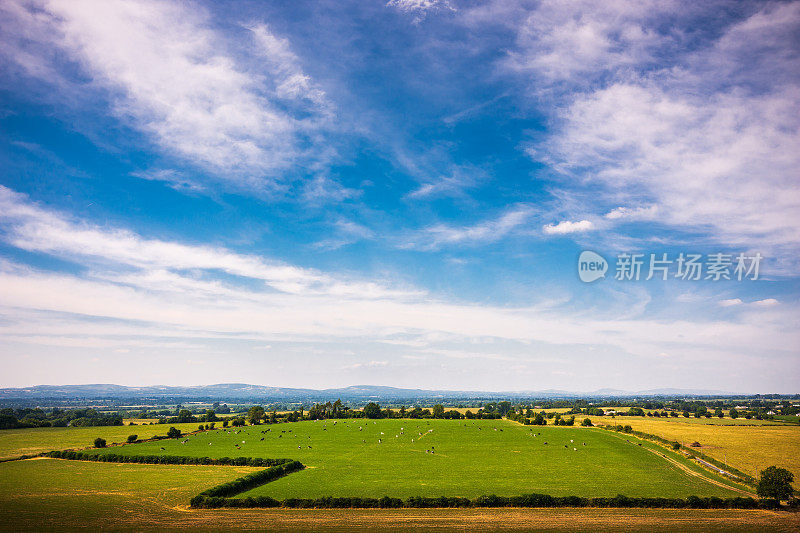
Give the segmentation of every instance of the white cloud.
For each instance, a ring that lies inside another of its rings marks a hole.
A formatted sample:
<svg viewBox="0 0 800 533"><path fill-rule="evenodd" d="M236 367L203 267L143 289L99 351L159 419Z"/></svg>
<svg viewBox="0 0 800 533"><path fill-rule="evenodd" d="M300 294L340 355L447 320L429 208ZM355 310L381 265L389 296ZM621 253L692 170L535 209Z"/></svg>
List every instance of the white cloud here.
<svg viewBox="0 0 800 533"><path fill-rule="evenodd" d="M777 305L780 303L777 299L771 298L760 300L753 302L753 306L754 305L765 307L769 307Z"/></svg>
<svg viewBox="0 0 800 533"><path fill-rule="evenodd" d="M300 68L301 61L291 49L289 41L273 34L265 24L258 24L250 28L262 50L264 57L272 66L271 72L277 96L290 100L301 99L310 101L319 108L328 111L330 106L324 91L314 83L308 75Z"/></svg>
<svg viewBox="0 0 800 533"><path fill-rule="evenodd" d="M421 22L429 12L446 11L457 11L448 0L389 0L385 6L394 8L403 13L414 15L414 22L417 23Z"/></svg>
<svg viewBox="0 0 800 533"><path fill-rule="evenodd" d="M304 183L302 193L302 198L308 205L319 206L331 203L336 203L355 198L361 195L361 191L343 186L337 181L325 175L320 174Z"/></svg>
<svg viewBox="0 0 800 533"><path fill-rule="evenodd" d="M460 166L452 166L447 174L431 179L427 180L416 189L407 194L404 198L414 200L453 196L454 197L465 196L464 190L470 188L474 187L487 179L487 173L481 169L468 165L462 165Z"/></svg>
<svg viewBox="0 0 800 533"><path fill-rule="evenodd" d="M509 210L496 219L486 221L470 226L457 227L441 224L429 227L419 232L411 239L401 246L405 248L414 248L426 250L434 250L446 245L494 242L501 239L520 226L526 223L533 213L532 208L525 206L519 206Z"/></svg>
<svg viewBox="0 0 800 533"><path fill-rule="evenodd" d="M108 337L138 339L138 345L167 342L162 337L252 339L263 345L282 338L395 340L423 338L428 343L438 338L453 339L500 338L556 344L612 345L633 354L656 354L664 344L681 345L687 350L742 350L757 343L759 348L780 350L794 343L797 329L780 322L791 318L792 312L749 316L742 322L684 320L664 322L650 319L613 317L591 318L551 308L507 308L488 305L461 305L439 301L421 292L398 289L378 282L346 280L340 277L215 248L148 239L124 230L105 230L76 222L27 202L23 196L0 187L0 207L4 241L12 246L67 259L83 266L81 277L66 273L42 272L6 261L0 264L0 292L6 321L0 321L0 334L35 344L37 335L61 338L50 343L72 343L82 336L98 347L137 348L137 342L105 342ZM214 274L219 271L250 280L246 285L232 285ZM673 333L682 331L678 340Z"/></svg>
<svg viewBox="0 0 800 533"><path fill-rule="evenodd" d="M588 186L587 203L641 206L616 208L605 215L608 220L653 220L656 216L660 223L705 234L714 242L769 251L774 256L794 255L800 238L800 185L796 178L800 168L800 118L795 110L800 91L797 73L800 60L793 38L800 29L800 3L767 4L725 29L720 36L688 50L682 40L680 23L667 34L653 31L653 21L670 19L671 4L597 3L580 5L544 2L521 28L513 72L534 76L537 94L543 86L557 103L551 136L528 147L531 156L550 165L574 194L579 187ZM674 15L688 23L705 13L700 5ZM592 205L577 206L585 213ZM654 53L658 64L650 62Z"/></svg>
<svg viewBox="0 0 800 533"><path fill-rule="evenodd" d="M150 239L126 230L109 230L73 221L57 213L43 209L26 201L24 196L0 185L0 225L7 227L4 241L24 250L40 252L93 264L97 276L129 284L145 286L155 290L195 290L202 294L220 294L228 290L221 283L187 275L184 271L191 270L210 272L217 270L254 281L279 292L311 294L336 294L340 296L378 297L406 295L419 295L420 291L408 291L370 282L351 281L275 261L266 261L257 256L239 254L223 248Z"/></svg>
<svg viewBox="0 0 800 533"><path fill-rule="evenodd" d="M28 3L6 12L12 14L16 40L52 48L48 53L40 53L39 63L30 67L22 45L5 50L31 74L57 84L74 83L40 57L64 55L78 62L96 90L96 99L108 98L114 116L148 135L165 153L196 164L241 187L258 189L271 188L279 172L302 156L301 141L314 118L328 111L324 93L304 74L286 41L271 34L265 25L253 26L248 56L255 45L265 59L258 72L251 71L245 62L238 60L229 42L213 29L204 11L196 5L139 0L103 1L77 0L68 2L46 1Z"/></svg>
<svg viewBox="0 0 800 533"><path fill-rule="evenodd" d="M150 181L159 181L167 183L169 187L179 191L188 192L202 192L206 190L205 186L197 181L187 177L177 171L170 169L150 169L143 171L139 171L131 173L133 176Z"/></svg>
<svg viewBox="0 0 800 533"><path fill-rule="evenodd" d="M563 221L556 224L547 224L543 226L544 233L550 235L563 235L573 233L589 231L595 229L594 224L588 220L581 220L579 221Z"/></svg>
<svg viewBox="0 0 800 533"><path fill-rule="evenodd" d="M517 48L509 54L506 66L514 70L532 73L554 82L570 81L582 84L609 70L646 63L652 60L654 51L663 45L664 36L660 35L654 26L657 20L664 21L665 15L676 10L672 1L646 1L634 3L615 1L602 2L580 1L567 3L554 0L544 0L525 16L517 31Z"/></svg>
<svg viewBox="0 0 800 533"><path fill-rule="evenodd" d="M654 205L652 206L631 208L622 206L615 208L603 216L610 220L650 220L654 219L658 212L658 207Z"/></svg>
<svg viewBox="0 0 800 533"><path fill-rule="evenodd" d="M389 361L383 361L374 360L363 363L355 363L348 365L342 367L343 370L353 370L363 368L378 368L385 367L389 365Z"/></svg>
<svg viewBox="0 0 800 533"><path fill-rule="evenodd" d="M739 298L735 298L733 299L728 299L720 301L719 304L720 306L727 307L742 305L743 301Z"/></svg>
<svg viewBox="0 0 800 533"><path fill-rule="evenodd" d="M577 99L566 112L562 129L548 144L549 162L567 175L588 174L592 180L605 184L610 195L619 195L652 203L658 211L660 222L682 226L707 226L713 228L717 239L732 244L743 242L754 245L787 244L800 241L800 194L795 177L800 167L800 120L791 111L800 91L788 90L781 94L749 96L725 93L699 99L672 93L651 85L615 84L607 88ZM609 219L631 214L641 218L652 213L611 211Z"/></svg>
<svg viewBox="0 0 800 533"><path fill-rule="evenodd" d="M330 233L332 236L315 243L314 246L320 249L327 250L335 250L364 239L372 239L375 233L367 227L349 220L341 219L333 223Z"/></svg>

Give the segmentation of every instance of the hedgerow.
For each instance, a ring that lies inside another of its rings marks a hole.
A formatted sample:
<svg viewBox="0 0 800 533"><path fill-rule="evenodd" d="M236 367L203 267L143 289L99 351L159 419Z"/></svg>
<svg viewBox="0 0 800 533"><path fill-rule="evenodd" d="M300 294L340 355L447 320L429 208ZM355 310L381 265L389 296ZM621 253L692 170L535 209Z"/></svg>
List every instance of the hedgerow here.
<svg viewBox="0 0 800 533"><path fill-rule="evenodd" d="M291 459L250 458L244 457L230 458L226 457L215 459L207 457L195 457L160 455L149 455L135 456L110 453L94 453L68 450L70 451L55 451L47 452L44 456L53 458L101 462L149 464L205 465L243 466L260 467L270 467L292 462Z"/></svg>

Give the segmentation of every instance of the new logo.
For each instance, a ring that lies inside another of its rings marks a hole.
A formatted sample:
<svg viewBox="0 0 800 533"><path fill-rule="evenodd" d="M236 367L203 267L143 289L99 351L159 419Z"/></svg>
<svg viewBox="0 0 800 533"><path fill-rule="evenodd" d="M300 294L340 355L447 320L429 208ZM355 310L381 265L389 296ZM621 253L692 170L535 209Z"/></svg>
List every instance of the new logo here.
<svg viewBox="0 0 800 533"><path fill-rule="evenodd" d="M584 251L579 255L578 268L579 277L583 282L590 283L600 278L604 278L609 265L604 258L595 252L589 251Z"/></svg>

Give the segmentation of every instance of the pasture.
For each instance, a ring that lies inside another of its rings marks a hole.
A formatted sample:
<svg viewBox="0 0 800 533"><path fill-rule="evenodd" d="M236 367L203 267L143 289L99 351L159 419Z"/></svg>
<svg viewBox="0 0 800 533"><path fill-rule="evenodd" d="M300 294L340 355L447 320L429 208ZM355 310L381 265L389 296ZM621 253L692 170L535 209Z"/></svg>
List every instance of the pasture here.
<svg viewBox="0 0 800 533"><path fill-rule="evenodd" d="M750 420L661 418L639 417L620 417L615 419L591 417L595 423L612 425L621 424L629 424L635 430L657 435L666 439L678 441L688 445L695 441L701 443L700 451L718 460L726 463L756 478L761 470L772 465L783 467L795 473L796 487L800 485L800 426Z"/></svg>
<svg viewBox="0 0 800 533"><path fill-rule="evenodd" d="M659 455L663 450L634 438L622 438L596 428L524 426L504 420L378 420L352 419L336 421L310 421L291 424L265 425L204 432L182 438L114 447L99 452L136 455L171 455L218 458L238 457L293 458L307 465L306 469L252 490L239 496L265 495L280 499L292 497L355 496L368 497L457 496L473 498L485 494L509 496L535 492L559 496L574 495L591 497L623 495L632 496L686 497L691 495L730 497L739 494L688 473ZM685 461L684 468L698 468Z"/></svg>
<svg viewBox="0 0 800 533"><path fill-rule="evenodd" d="M170 426L163 424L156 425L80 427L77 428L67 427L12 429L0 431L0 459L15 458L24 455L32 455L48 451L75 448L83 448L91 446L95 438L100 437L106 439L108 444L125 442L128 435L137 434L141 440L157 435L165 435ZM186 423L173 425L182 431L187 432L196 430L199 423Z"/></svg>

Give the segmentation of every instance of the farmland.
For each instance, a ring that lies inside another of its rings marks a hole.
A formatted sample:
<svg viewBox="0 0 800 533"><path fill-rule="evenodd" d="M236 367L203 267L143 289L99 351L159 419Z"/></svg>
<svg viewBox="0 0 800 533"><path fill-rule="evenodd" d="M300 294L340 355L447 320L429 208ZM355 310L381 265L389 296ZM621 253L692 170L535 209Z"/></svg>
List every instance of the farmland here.
<svg viewBox="0 0 800 533"><path fill-rule="evenodd" d="M535 492L562 495L611 496L618 494L685 497L689 495L732 497L742 493L711 483L722 479L651 443L626 435L593 428L524 426L505 420L352 420L312 421L199 432L182 438L111 447L94 452L133 455L173 455L203 457L287 457L301 460L308 468L236 496L270 496L277 498L360 495L400 497L454 495L472 497L483 494L512 495ZM40 530L42 526L109 528L123 530L195 528L202 531L223 528L253 529L268 520L275 530L338 530L356 525L362 530L481 528L545 527L552 530L593 531L599 530L670 531L689 523L706 531L722 531L733 526L742 531L793 531L798 527L797 514L762 511L635 509L558 509L244 510L189 510L187 501L198 492L257 470L249 467L148 465L41 459L0 463L0 501L1 529ZM128 434L164 434L169 426L26 429L0 432L0 447L7 456L20 456L23 450L85 448L98 435L113 443L123 441ZM196 424L177 425L184 431L196 430ZM660 454L666 454L677 463L667 462Z"/></svg>
<svg viewBox="0 0 800 533"><path fill-rule="evenodd" d="M609 497L614 495L680 497L692 495L730 497L738 493L688 474L649 450L654 446L635 439L621 438L601 430L571 427L544 427L524 426L504 420L463 421L435 420L349 420L336 423L320 421L210 431L176 439L109 448L99 452L135 455L170 455L217 458L236 457L293 458L307 465L306 469L248 492L242 496L265 495L280 499L292 497L352 496L367 497L456 496L473 498L483 494L514 495L533 492L557 495L600 496Z"/></svg>
<svg viewBox="0 0 800 533"><path fill-rule="evenodd" d="M727 463L752 476L757 477L759 471L771 465L781 466L793 472L800 472L800 426L744 420L716 419L653 418L643 417L626 417L614 420L608 419L595 419L596 423L613 424L630 424L634 430L657 435L666 439L679 441L687 445L695 441L701 443L700 451L716 459Z"/></svg>
<svg viewBox="0 0 800 533"><path fill-rule="evenodd" d="M106 426L71 428L61 428L57 427L17 429L0 431L0 460L18 457L22 455L32 455L52 450L71 448L82 448L90 445L96 437L103 437L109 444L114 443L125 442L128 435L135 434L144 439L157 435L164 435L170 426L157 424L155 425L120 426ZM175 424L175 426L185 432L196 430L199 425L195 423Z"/></svg>
<svg viewBox="0 0 800 533"><path fill-rule="evenodd" d="M42 459L0 464L0 530L26 531L91 529L112 529L116 531L182 530L190 527L196 531L243 530L263 529L267 522L273 531L339 531L348 530L371 531L399 531L413 528L417 531L511 530L584 531L674 531L689 527L701 531L796 531L800 525L800 515L767 511L638 509L497 509L295 510L272 509L264 510L189 510L185 503L195 492L253 470L248 468L145 465L128 465Z"/></svg>

